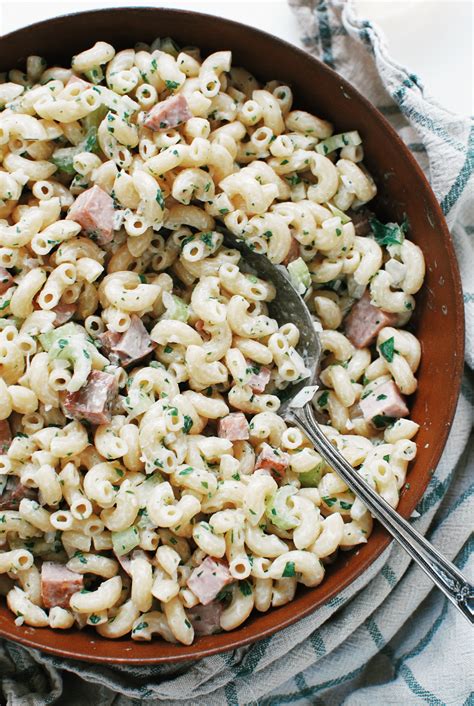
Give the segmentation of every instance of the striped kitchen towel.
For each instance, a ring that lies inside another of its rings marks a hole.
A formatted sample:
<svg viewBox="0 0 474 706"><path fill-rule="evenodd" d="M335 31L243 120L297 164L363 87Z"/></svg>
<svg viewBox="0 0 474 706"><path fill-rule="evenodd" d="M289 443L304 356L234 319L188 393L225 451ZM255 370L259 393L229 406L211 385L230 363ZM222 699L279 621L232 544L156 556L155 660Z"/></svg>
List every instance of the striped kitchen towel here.
<svg viewBox="0 0 474 706"><path fill-rule="evenodd" d="M189 706L319 704L348 706L442 704L473 705L473 641L467 624L398 546L391 544L363 576L312 615L273 636L251 646L188 664L147 667L102 667L57 658L4 641L0 645L0 675L4 699L9 706L42 706L47 703L68 706L127 706L150 703L185 704ZM379 31L373 24L358 17L351 2L307 0L290 0L304 33L303 41L308 50L345 76L387 116L425 168L451 228L462 272L467 324L467 362L472 368L474 355L474 264L473 123L447 111L425 95L419 78L390 59ZM418 508L419 516L413 523L445 554L472 576L474 543L468 539L473 512L474 486L472 482L474 459L468 445L472 426L472 389L467 374L450 436L439 465Z"/></svg>

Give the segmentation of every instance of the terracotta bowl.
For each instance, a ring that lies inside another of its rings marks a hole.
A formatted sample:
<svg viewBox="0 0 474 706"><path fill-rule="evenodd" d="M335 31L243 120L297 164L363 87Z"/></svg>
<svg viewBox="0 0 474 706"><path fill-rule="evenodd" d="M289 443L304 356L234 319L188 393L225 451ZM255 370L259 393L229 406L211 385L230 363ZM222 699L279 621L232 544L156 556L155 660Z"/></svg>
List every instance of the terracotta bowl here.
<svg viewBox="0 0 474 706"><path fill-rule="evenodd" d="M382 115L349 84L334 72L305 52L270 35L244 25L212 16L170 9L122 8L87 12L59 17L33 25L7 35L0 43L0 72L16 67L24 69L26 57L31 54L43 56L49 61L69 65L71 56L89 47L97 40L109 41L118 49L132 46L138 41L150 42L157 36L171 36L181 45L200 45L204 54L223 49L233 50L233 64L245 66L263 81L277 78L291 85L295 95L294 105L334 122L337 131L359 129L364 139L365 162L380 189L375 209L379 218L397 221L406 213L410 224L410 237L423 249L427 266L426 282L417 299L415 328L423 349L418 391L412 401L412 418L422 426L417 437L418 455L409 472L409 488L402 495L398 509L407 518L420 499L439 460L452 422L459 390L463 360L463 309L459 273L450 235L437 201L417 163ZM263 614L256 613L240 628L232 632L198 638L192 646L173 645L158 640L139 644L126 637L115 641L103 639L92 630L70 630L65 632L14 626L12 615L3 603L0 607L0 634L4 637L57 655L95 662L140 664L201 658L214 653L233 649L269 635L316 610L359 576L388 545L390 538L377 524L368 542L355 552L343 553L329 569L322 584L316 588L300 590L292 603Z"/></svg>

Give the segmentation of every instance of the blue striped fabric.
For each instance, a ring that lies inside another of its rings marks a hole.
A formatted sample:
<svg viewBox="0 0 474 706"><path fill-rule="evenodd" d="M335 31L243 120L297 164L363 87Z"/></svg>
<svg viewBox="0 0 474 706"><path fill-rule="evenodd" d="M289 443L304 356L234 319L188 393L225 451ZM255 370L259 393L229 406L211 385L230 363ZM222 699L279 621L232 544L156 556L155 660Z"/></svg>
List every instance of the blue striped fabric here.
<svg viewBox="0 0 474 706"><path fill-rule="evenodd" d="M316 612L296 624L252 646L185 665L158 665L154 667L103 667L59 659L4 641L0 644L0 674L4 701L10 706L41 706L48 704L75 706L128 706L151 703L216 706L309 704L343 706L443 704L474 706L472 670L473 644L466 623L397 546L390 546L361 577ZM339 0L290 0L301 24L303 45L354 83L391 121L428 175L452 230L462 272L467 324L468 362L472 369L474 349L474 257L472 242L474 235L473 181L474 143L472 122L452 115L424 95L420 79L391 60L373 24L356 16L352 3ZM474 570L473 541L469 538L474 492L472 481L473 459L467 447L472 426L472 388L467 377L447 446L413 522L439 549L467 572Z"/></svg>

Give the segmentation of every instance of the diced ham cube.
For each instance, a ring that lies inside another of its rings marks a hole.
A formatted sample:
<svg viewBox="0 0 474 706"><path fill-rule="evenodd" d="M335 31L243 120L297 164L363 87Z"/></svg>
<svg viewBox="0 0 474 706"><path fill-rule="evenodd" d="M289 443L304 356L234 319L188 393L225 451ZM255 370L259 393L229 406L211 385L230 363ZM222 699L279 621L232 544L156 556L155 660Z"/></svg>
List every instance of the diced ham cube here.
<svg viewBox="0 0 474 706"><path fill-rule="evenodd" d="M7 420L2 420L0 423L0 455L5 454L8 450L10 446L12 439L11 432L9 424Z"/></svg>
<svg viewBox="0 0 474 706"><path fill-rule="evenodd" d="M349 210L347 214L351 219L353 223L356 236L365 236L371 233L370 223L370 219L374 217L374 213L367 208L363 208L356 211Z"/></svg>
<svg viewBox="0 0 474 706"><path fill-rule="evenodd" d="M96 240L98 244L102 245L111 241L113 236L114 210L113 199L99 185L94 185L93 187L83 192L78 196L67 214L66 219L73 220L81 225L82 229L93 239Z"/></svg>
<svg viewBox="0 0 474 706"><path fill-rule="evenodd" d="M105 424L111 421L111 411L118 392L118 385L116 377L108 373L93 370L90 374L86 383L83 387L76 392L72 393L66 393L62 399L64 412L67 417L80 420L84 419L95 425Z"/></svg>
<svg viewBox="0 0 474 706"><path fill-rule="evenodd" d="M286 266L292 262L300 257L300 245L298 241L292 236L290 247L288 253L282 263L282 264Z"/></svg>
<svg viewBox="0 0 474 706"><path fill-rule="evenodd" d="M217 433L218 437L233 441L245 440L249 439L249 426L246 417L241 411L237 413L231 413L225 417L218 420L217 429Z"/></svg>
<svg viewBox="0 0 474 706"><path fill-rule="evenodd" d="M114 350L115 346L117 346L121 339L123 334L122 333L108 330L98 336L102 349L102 353L106 356L110 358L114 354ZM116 356L116 360L113 362L118 362L118 356Z"/></svg>
<svg viewBox="0 0 474 706"><path fill-rule="evenodd" d="M363 399L360 400L359 404L365 419L370 421L378 417L400 418L408 415L409 411L407 407L404 399L394 381L388 381L377 387L373 392ZM383 423L380 425L376 423L376 426L383 426Z"/></svg>
<svg viewBox="0 0 474 706"><path fill-rule="evenodd" d="M156 104L147 114L144 121L144 126L154 131L167 130L178 126L193 117L188 105L185 95L179 94L170 97Z"/></svg>
<svg viewBox="0 0 474 706"><path fill-rule="evenodd" d="M136 315L132 315L129 329L123 333L108 331L102 334L98 337L102 345L103 351L110 359L120 363L124 366L127 366L140 360L152 352L156 345L151 339L147 331L140 318Z"/></svg>
<svg viewBox="0 0 474 706"><path fill-rule="evenodd" d="M36 499L38 495L38 490L24 486L16 476L10 476L7 481L6 485L3 492L0 496L0 510L18 510L21 500L25 498L30 499Z"/></svg>
<svg viewBox="0 0 474 706"><path fill-rule="evenodd" d="M345 331L346 335L356 348L360 349L369 346L375 342L377 336L381 329L387 326L392 326L397 322L398 318L397 314L388 313L377 307L371 304L369 292L365 292L361 299L353 306L349 314L345 320Z"/></svg>
<svg viewBox="0 0 474 706"><path fill-rule="evenodd" d="M71 571L61 564L50 561L46 561L42 563L41 572L41 596L44 607L48 609L57 606L67 609L69 606L70 599L73 594L83 589L84 585L84 579L82 575Z"/></svg>
<svg viewBox="0 0 474 706"><path fill-rule="evenodd" d="M230 573L225 563L216 560L208 556L191 574L187 581L187 585L203 605L207 605L212 602L223 587L234 581L234 579Z"/></svg>
<svg viewBox="0 0 474 706"><path fill-rule="evenodd" d="M271 474L277 483L281 481L289 464L289 458L288 454L277 449L272 448L270 445L264 442L255 464L254 470L263 469L269 470Z"/></svg>
<svg viewBox="0 0 474 706"><path fill-rule="evenodd" d="M270 369L264 366L260 366L252 361L247 361L249 367L253 369L254 371L247 384L250 386L253 392L259 393L263 393L271 377L271 373Z"/></svg>
<svg viewBox="0 0 474 706"><path fill-rule="evenodd" d="M151 339L147 331L140 318L132 314L130 327L123 333L120 340L113 350L117 354L124 365L129 365L143 358L153 351L156 345Z"/></svg>
<svg viewBox="0 0 474 706"><path fill-rule="evenodd" d="M205 606L200 604L189 610L187 614L197 636L211 635L221 631L220 623L220 619L223 609L222 604L218 601L214 601Z"/></svg>
<svg viewBox="0 0 474 706"><path fill-rule="evenodd" d="M56 317L54 321L54 326L57 327L62 325L68 322L73 316L77 308L76 304L70 303L72 304L59 304L51 310L56 313Z"/></svg>
<svg viewBox="0 0 474 706"><path fill-rule="evenodd" d="M11 275L6 268L0 266L0 295L7 291L14 283L13 279Z"/></svg>

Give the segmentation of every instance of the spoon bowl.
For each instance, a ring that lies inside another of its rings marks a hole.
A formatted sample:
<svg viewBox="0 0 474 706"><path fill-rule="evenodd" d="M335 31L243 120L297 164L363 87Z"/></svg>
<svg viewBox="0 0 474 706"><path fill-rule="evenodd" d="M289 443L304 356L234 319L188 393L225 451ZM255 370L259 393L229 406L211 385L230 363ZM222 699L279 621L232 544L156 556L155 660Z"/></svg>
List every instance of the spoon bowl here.
<svg viewBox="0 0 474 706"><path fill-rule="evenodd" d="M284 266L272 264L267 257L252 250L243 239L236 236L226 229L218 228L219 232L224 236L224 243L227 247L238 250L242 256L240 267L245 271L255 275L264 280L271 281L276 290L276 296L268 305L269 314L281 325L291 322L298 328L300 335L297 350L303 358L307 369L311 372L308 376L289 385L278 393L281 403L278 414L284 417L298 394L307 387L315 385L319 369L321 353L321 345L314 321L304 301L296 291L291 283L288 272Z"/></svg>

